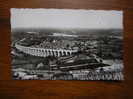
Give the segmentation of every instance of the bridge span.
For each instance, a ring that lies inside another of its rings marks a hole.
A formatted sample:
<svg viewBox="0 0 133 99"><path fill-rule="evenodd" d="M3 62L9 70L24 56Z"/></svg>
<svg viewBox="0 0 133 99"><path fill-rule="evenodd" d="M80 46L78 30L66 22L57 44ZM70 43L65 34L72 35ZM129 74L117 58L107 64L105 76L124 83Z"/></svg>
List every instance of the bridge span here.
<svg viewBox="0 0 133 99"><path fill-rule="evenodd" d="M19 44L16 43L15 46L18 50L26 54L30 54L29 55L42 57L53 56L58 57L63 56L70 55L75 52L77 52L77 50L73 50L61 49L49 49L41 48L31 47L23 46Z"/></svg>

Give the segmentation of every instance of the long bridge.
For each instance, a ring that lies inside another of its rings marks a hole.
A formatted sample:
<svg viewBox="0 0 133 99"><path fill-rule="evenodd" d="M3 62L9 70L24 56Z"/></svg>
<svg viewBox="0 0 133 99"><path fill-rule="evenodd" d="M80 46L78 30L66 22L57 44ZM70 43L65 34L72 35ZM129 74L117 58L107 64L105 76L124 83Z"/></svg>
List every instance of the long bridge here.
<svg viewBox="0 0 133 99"><path fill-rule="evenodd" d="M75 52L77 52L77 50L73 50L61 49L49 49L41 48L31 47L23 46L17 43L15 43L15 47L20 51L26 54L28 54L34 56L38 56L42 57L53 56L58 57L63 56L70 55Z"/></svg>

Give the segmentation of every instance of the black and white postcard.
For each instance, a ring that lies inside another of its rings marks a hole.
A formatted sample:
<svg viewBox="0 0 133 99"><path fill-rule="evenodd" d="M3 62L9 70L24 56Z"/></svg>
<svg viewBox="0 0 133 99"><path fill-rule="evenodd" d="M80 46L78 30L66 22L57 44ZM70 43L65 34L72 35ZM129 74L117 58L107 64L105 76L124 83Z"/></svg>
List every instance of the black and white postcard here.
<svg viewBox="0 0 133 99"><path fill-rule="evenodd" d="M124 67L123 62L123 12L114 10L102 10L68 9L42 9L44 8L36 9L28 9L20 8L22 9L12 8L11 11L11 54L12 60L11 65L12 79L19 80L124 80L123 71Z"/></svg>

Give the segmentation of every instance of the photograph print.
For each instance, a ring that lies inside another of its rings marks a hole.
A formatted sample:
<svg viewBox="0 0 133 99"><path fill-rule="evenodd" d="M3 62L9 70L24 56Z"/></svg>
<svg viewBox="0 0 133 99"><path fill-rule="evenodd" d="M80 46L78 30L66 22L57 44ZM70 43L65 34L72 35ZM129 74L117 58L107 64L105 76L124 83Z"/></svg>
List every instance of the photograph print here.
<svg viewBox="0 0 133 99"><path fill-rule="evenodd" d="M13 8L10 10L11 14L11 42L12 40L11 47L11 69L12 79L17 80L124 80L124 76L123 73L124 69L123 60L123 12L114 10L102 10L68 9L46 9L42 8L38 9L18 8Z"/></svg>

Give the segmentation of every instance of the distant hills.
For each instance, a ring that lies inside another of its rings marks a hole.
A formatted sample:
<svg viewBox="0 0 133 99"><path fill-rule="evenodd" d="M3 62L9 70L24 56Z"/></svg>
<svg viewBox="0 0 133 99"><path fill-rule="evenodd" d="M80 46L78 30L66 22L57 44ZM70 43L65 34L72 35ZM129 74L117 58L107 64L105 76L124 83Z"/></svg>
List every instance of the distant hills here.
<svg viewBox="0 0 133 99"><path fill-rule="evenodd" d="M103 34L101 35L107 34L105 35L109 34L107 35L114 33L112 34L118 35L116 36L122 35L123 31L122 29L79 29L81 28L77 29L61 29L47 28L43 29L45 28L14 28L16 29L12 29L12 33L14 34L15 33L22 33L23 32L29 34L27 33L32 34L47 35L53 35L53 33L62 33L70 35L84 35L82 36L86 35L84 36L91 35L98 35L101 34L99 35Z"/></svg>

